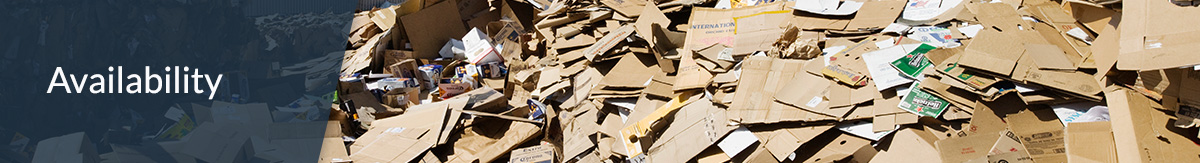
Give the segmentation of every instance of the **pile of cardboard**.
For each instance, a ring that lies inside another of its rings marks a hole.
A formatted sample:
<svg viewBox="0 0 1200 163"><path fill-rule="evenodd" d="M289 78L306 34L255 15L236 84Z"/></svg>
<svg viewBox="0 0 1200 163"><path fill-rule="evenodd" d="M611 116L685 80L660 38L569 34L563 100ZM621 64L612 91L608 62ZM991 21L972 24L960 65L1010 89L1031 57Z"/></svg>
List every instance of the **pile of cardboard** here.
<svg viewBox="0 0 1200 163"><path fill-rule="evenodd" d="M346 141L326 143L322 161L339 162L621 162L1179 162L1200 162L1197 129L1200 116L1200 58L1186 50L1200 38L1200 31L1188 25L1200 24L1200 19L1181 15L1200 14L1192 1L962 0L802 0L791 1L609 0L590 1L504 0L412 0L357 13L352 25L332 119L339 122Z"/></svg>

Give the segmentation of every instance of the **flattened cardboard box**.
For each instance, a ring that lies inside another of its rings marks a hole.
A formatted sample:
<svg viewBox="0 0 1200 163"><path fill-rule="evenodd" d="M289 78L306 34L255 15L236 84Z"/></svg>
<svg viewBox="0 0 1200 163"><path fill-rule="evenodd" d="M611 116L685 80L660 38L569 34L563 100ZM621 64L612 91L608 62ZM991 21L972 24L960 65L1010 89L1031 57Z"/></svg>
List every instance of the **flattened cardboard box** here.
<svg viewBox="0 0 1200 163"><path fill-rule="evenodd" d="M882 28L886 27L898 18L906 5L906 1L902 0L872 0L863 2L863 5L845 28L850 30L857 29L863 29Z"/></svg>
<svg viewBox="0 0 1200 163"><path fill-rule="evenodd" d="M935 162L943 162L938 151L933 144L937 138L927 131L909 128L904 128L895 132L895 134L886 150L881 151L872 158L872 162L910 162L914 163Z"/></svg>
<svg viewBox="0 0 1200 163"><path fill-rule="evenodd" d="M356 162L407 162L417 158L417 156L423 153L429 148L433 146L430 142L418 140L422 137L430 136L427 129L419 128L389 128L380 135L382 138L372 142L364 147L360 152L353 153L350 158Z"/></svg>
<svg viewBox="0 0 1200 163"><path fill-rule="evenodd" d="M681 108L674 116L674 122L662 131L663 133L662 137L655 141L651 147L647 152L651 162L686 162L702 152L705 149L714 144L721 138L736 128L727 124L724 112L717 108L708 100L700 99Z"/></svg>
<svg viewBox="0 0 1200 163"><path fill-rule="evenodd" d="M1092 162L1103 162L1112 163L1117 162L1117 156L1115 152L1115 146L1113 138L1113 132L1110 121L1102 121L1100 122L1090 122L1072 123L1066 127L1066 132L1065 145L1069 163Z"/></svg>
<svg viewBox="0 0 1200 163"><path fill-rule="evenodd" d="M996 133L983 133L979 134L964 137L950 138L937 141L936 145L940 153L942 160L946 162L963 162L969 160L987 156L997 139L1000 138L1000 134Z"/></svg>
<svg viewBox="0 0 1200 163"><path fill-rule="evenodd" d="M715 43L719 43L735 47L735 55L745 51L736 48L747 48L736 45L735 38L735 31L740 30L737 21L739 17L759 17L777 15L790 15L791 11L784 9L783 3L774 3L769 4L733 9L694 8L689 19L690 29L688 29L685 37L684 50L695 50ZM773 26L766 24L756 24L761 25L750 29L757 29L761 30L771 28L778 28L778 24ZM757 39L767 39L767 46L770 46L769 42L773 42L777 38L765 37ZM783 29L779 29L777 33L782 33Z"/></svg>
<svg viewBox="0 0 1200 163"><path fill-rule="evenodd" d="M1156 102L1137 93L1122 88L1114 91L1106 91L1106 101L1109 108L1118 162L1200 162L1200 148L1191 141L1192 136L1176 134L1185 132L1178 128L1170 127L1171 116L1150 107Z"/></svg>
<svg viewBox="0 0 1200 163"><path fill-rule="evenodd" d="M959 60L959 65L978 69L1006 76L1013 75L1013 70L1017 64L1017 60L1021 57L1025 49L1018 40L1020 39L1013 39L1015 35L987 29L980 31L978 35L967 46L965 53L962 54L964 59Z"/></svg>
<svg viewBox="0 0 1200 163"><path fill-rule="evenodd" d="M349 153L341 137L326 137L328 138L323 138L323 142L318 162L321 163L335 163L346 162L350 161Z"/></svg>
<svg viewBox="0 0 1200 163"><path fill-rule="evenodd" d="M533 138L543 130L537 124L519 121L511 121L506 119L490 118L475 118L473 123L465 126L459 134L459 139L448 143L453 146L455 155L463 154L476 158L453 157L446 162L465 161L491 162L497 159L517 146Z"/></svg>
<svg viewBox="0 0 1200 163"><path fill-rule="evenodd" d="M555 159L554 150L554 146L549 144L541 145L530 147L516 149L512 151L509 162L512 163L552 163Z"/></svg>
<svg viewBox="0 0 1200 163"><path fill-rule="evenodd" d="M818 116L781 103L776 103L773 97L787 85L791 85L793 77L797 75L811 75L800 69L808 62L803 60L778 59L764 56L751 56L743 60L741 76L738 82L737 92L734 96L733 102L727 110L730 120L739 122L744 124L773 123L786 120L794 121L811 116Z"/></svg>
<svg viewBox="0 0 1200 163"><path fill-rule="evenodd" d="M1179 15L1189 15L1200 14L1200 8L1176 5L1169 1L1132 1L1123 3L1120 26L1120 54L1117 68L1121 70L1152 70L1179 67L1200 64L1200 57L1195 57L1194 47L1200 43L1200 30L1194 29L1194 24L1200 24L1200 19L1179 18Z"/></svg>
<svg viewBox="0 0 1200 163"><path fill-rule="evenodd" d="M1009 127L1021 140L1030 156L1037 162L1066 162L1066 150L1064 146L1064 130L1062 124L1057 119L1052 110L1048 109L1031 109L1012 114L1005 118Z"/></svg>

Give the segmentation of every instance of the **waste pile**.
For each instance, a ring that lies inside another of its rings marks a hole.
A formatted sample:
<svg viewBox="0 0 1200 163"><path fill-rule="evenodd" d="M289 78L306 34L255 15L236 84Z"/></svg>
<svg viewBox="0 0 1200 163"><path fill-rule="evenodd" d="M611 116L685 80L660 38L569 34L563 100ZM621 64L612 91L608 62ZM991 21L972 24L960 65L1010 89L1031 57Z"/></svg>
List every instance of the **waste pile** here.
<svg viewBox="0 0 1200 163"><path fill-rule="evenodd" d="M378 1L356 14L349 28L339 81L329 130L342 132L326 139L320 161L324 162L868 162L1200 162L1197 130L1200 113L1200 56L1187 49L1200 45L1200 17L1200 3L1184 0L1125 1L1111 0L821 0L765 1L737 0L411 0L398 2Z"/></svg>

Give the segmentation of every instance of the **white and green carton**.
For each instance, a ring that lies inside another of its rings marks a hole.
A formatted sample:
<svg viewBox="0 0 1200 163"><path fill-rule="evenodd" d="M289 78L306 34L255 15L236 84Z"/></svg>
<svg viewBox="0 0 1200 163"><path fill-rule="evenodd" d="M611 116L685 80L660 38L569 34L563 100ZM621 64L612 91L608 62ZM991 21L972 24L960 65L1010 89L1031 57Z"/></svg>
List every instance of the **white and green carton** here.
<svg viewBox="0 0 1200 163"><path fill-rule="evenodd" d="M920 82L915 80L912 84L907 95L903 97L901 102L898 107L906 111L922 116L936 117L943 113L947 109L949 105L948 101L921 90L919 86Z"/></svg>
<svg viewBox="0 0 1200 163"><path fill-rule="evenodd" d="M929 67L933 67L933 63L927 59L924 55L928 52L937 48L926 44L921 44L918 48L909 53L903 57L896 60L891 63L892 66L898 70L907 77L910 78L919 80L924 77L920 74L925 69Z"/></svg>

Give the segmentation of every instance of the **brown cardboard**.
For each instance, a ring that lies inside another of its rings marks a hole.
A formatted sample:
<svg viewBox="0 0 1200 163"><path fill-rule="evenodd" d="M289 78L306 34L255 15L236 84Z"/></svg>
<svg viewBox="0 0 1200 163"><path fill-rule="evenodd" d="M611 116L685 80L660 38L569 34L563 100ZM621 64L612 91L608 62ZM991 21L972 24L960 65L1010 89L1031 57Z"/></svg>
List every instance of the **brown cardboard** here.
<svg viewBox="0 0 1200 163"><path fill-rule="evenodd" d="M945 81L948 79L958 81L957 83L961 83L964 87L958 87L960 88L974 91L984 89L999 81L991 76L974 69L968 69L958 65L958 63L962 55L956 55L951 57L950 57L943 63L935 66L940 73L941 73L948 77L941 80ZM956 84L952 82L943 82L953 86Z"/></svg>
<svg viewBox="0 0 1200 163"><path fill-rule="evenodd" d="M651 55L641 55L633 53L626 53L601 81L600 84L606 87L629 88L644 88L654 75L662 71L658 71L657 62Z"/></svg>
<svg viewBox="0 0 1200 163"><path fill-rule="evenodd" d="M1037 64L1038 68L1043 69L1073 70L1077 68L1074 62L1070 61L1062 50L1056 46L1045 44L1025 44L1026 51L1026 55L1032 57Z"/></svg>
<svg viewBox="0 0 1200 163"><path fill-rule="evenodd" d="M1081 72L1066 72L1042 70L1031 70L1027 76L1026 74L1026 81L1043 85L1053 88L1081 95L1086 98L1091 98L1097 101L1101 99L1096 95L1101 92L1099 84L1088 74Z"/></svg>
<svg viewBox="0 0 1200 163"><path fill-rule="evenodd" d="M450 1L445 1L433 5L411 14L406 15L401 17L401 23L405 24L404 33L407 34L413 50L415 58L422 59L433 59L441 57L438 52L444 44L452 38L459 38L467 33L467 29L463 23L457 19L447 20L444 18L459 18L459 11L456 5Z"/></svg>
<svg viewBox="0 0 1200 163"><path fill-rule="evenodd" d="M1180 85L1178 95L1170 95L1167 97L1174 96L1178 96L1178 101L1177 106L1170 105L1171 100L1164 99L1164 105L1170 106L1168 108L1174 107L1176 111L1175 115L1177 118L1175 126L1182 128L1192 128L1200 123L1200 105L1200 87L1200 72L1194 71L1187 71L1185 70L1181 76L1182 76L1178 85Z"/></svg>
<svg viewBox="0 0 1200 163"><path fill-rule="evenodd" d="M993 146L988 154L989 156L994 155L998 155L1008 153L1017 153L1018 159L1022 158L1032 160L1029 156L1026 149L1020 142L1020 140L1015 134L1008 130L998 133L1001 135ZM1007 159L1012 159L1011 157Z"/></svg>
<svg viewBox="0 0 1200 163"><path fill-rule="evenodd" d="M768 4L732 9L693 8L688 24L691 26L687 31L684 50L693 50L717 43L733 46L736 48L742 48L735 45L735 32L742 29L737 29L740 25L735 18L744 17L785 15L792 10L784 10L784 3L773 3ZM753 27L745 30L752 30L756 31L773 28L777 28L780 26L768 26L762 23L753 25L765 25ZM767 40L767 46L777 38L767 37L765 38L753 38ZM740 54L741 50L735 49L735 54Z"/></svg>
<svg viewBox="0 0 1200 163"><path fill-rule="evenodd" d="M818 149L816 150L800 150L795 153L797 159L806 158L803 162L831 162L845 159L852 156L856 159L852 160L855 161L868 160L876 154L874 148L872 148L870 140L858 137L850 134L841 133L826 144L820 145L813 144L805 147L812 147L807 149Z"/></svg>
<svg viewBox="0 0 1200 163"><path fill-rule="evenodd" d="M950 138L936 141L936 145L943 162L962 162L973 159L987 156L995 142L1000 136L1000 134L992 134L983 133L964 137Z"/></svg>
<svg viewBox="0 0 1200 163"><path fill-rule="evenodd" d="M1200 58L1184 54L1190 54L1195 44L1199 42L1200 30L1191 27L1195 24L1200 24L1200 19L1180 19L1178 15L1196 14L1200 12L1200 8L1176 5L1168 1L1134 1L1123 4L1120 29L1121 33L1120 57L1117 67L1122 70L1151 70L1194 65L1200 62Z"/></svg>
<svg viewBox="0 0 1200 163"><path fill-rule="evenodd" d="M733 49L729 47L722 44L713 44L713 45L700 49L696 50L693 55L697 59L693 61L695 61L700 65L712 72L724 72L728 69L731 69L735 63L733 59L732 53Z"/></svg>
<svg viewBox="0 0 1200 163"><path fill-rule="evenodd" d="M959 65L978 69L1007 76L1011 75L1017 61L1022 55L1025 49L1017 39L1013 39L1014 35L1004 33L988 29L984 29L976 36L966 48L963 58L970 58L958 60Z"/></svg>
<svg viewBox="0 0 1200 163"><path fill-rule="evenodd" d="M406 62L406 60L413 59L412 51L402 50L384 50L380 57L384 60L382 65L389 66L389 67L396 64ZM412 65L414 65L412 69L415 69L417 62L414 58ZM401 74L393 74L394 76L399 77L407 77L405 76L401 76ZM384 70L389 71L386 67ZM397 67L400 68L404 68L402 67ZM403 65L404 66L408 65Z"/></svg>
<svg viewBox="0 0 1200 163"><path fill-rule="evenodd" d="M1093 41L1093 47L1091 58L1094 59L1097 69L1097 73L1095 74L1097 81L1101 82L1105 81L1105 76L1108 75L1111 70L1115 69L1116 63L1119 56L1120 38L1118 28L1108 24L1104 30L1098 32L1101 34Z"/></svg>
<svg viewBox="0 0 1200 163"><path fill-rule="evenodd" d="M345 162L349 161L350 159L349 155L341 137L328 137L323 139L323 143L320 154L318 162L324 163Z"/></svg>
<svg viewBox="0 0 1200 163"><path fill-rule="evenodd" d="M1105 121L1099 122L1092 122L1072 123L1067 125L1065 134L1066 150L1068 157L1068 162L1117 162L1113 137L1113 133L1110 122Z"/></svg>
<svg viewBox="0 0 1200 163"><path fill-rule="evenodd" d="M416 130L425 129L430 130L428 137L418 137L420 141L430 145L443 143L448 139L450 131L445 128L454 128L458 123L458 119L462 114L454 114L450 111L450 107L461 108L467 103L467 98L453 98L446 100L433 103L414 106L408 109L411 110L398 116L381 119L374 122L369 130L357 139L350 147L350 154L354 155L362 151L367 146L376 141L386 138L385 132L389 130L399 130L400 128Z"/></svg>
<svg viewBox="0 0 1200 163"><path fill-rule="evenodd" d="M366 127L370 127L376 119L395 115L403 112L403 110L388 110L391 108L385 106L380 102L369 92L361 92L359 93L350 94L345 96L344 101L349 101L353 102L354 106L349 106L349 108L355 109L357 113L357 119Z"/></svg>
<svg viewBox="0 0 1200 163"><path fill-rule="evenodd" d="M415 128L389 128L381 134L381 138L366 145L358 152L351 154L350 157L354 162L406 162L415 159L433 145L428 142L420 141L421 138L428 136L429 129Z"/></svg>
<svg viewBox="0 0 1200 163"><path fill-rule="evenodd" d="M774 99L780 102L809 111L822 114L828 116L839 118L843 117L851 109L834 109L830 108L830 100L826 100L825 95L830 89L831 81L821 77L806 73L804 74L798 74L793 77L790 82L780 84L787 84L778 91L787 93L776 93ZM848 96L840 98L844 101Z"/></svg>
<svg viewBox="0 0 1200 163"><path fill-rule="evenodd" d="M626 37L635 32L635 27L631 25L627 25L621 27L616 30L605 35L594 44L586 48L583 53L585 57L589 60L596 61L607 56L605 55L612 54L607 52L618 44L625 41Z"/></svg>
<svg viewBox="0 0 1200 163"><path fill-rule="evenodd" d="M680 49L677 48L684 44L683 43L685 33L669 31L661 25L657 24L652 24L652 37L656 40L652 40L651 47L656 58L658 58L658 62L664 73L675 73L677 70L677 64L670 58L677 58L680 54Z"/></svg>
<svg viewBox="0 0 1200 163"><path fill-rule="evenodd" d="M846 27L846 29L870 29L877 28L881 29L888 26L898 18L907 1L901 0L873 0L869 1L865 1L860 9Z"/></svg>
<svg viewBox="0 0 1200 163"><path fill-rule="evenodd" d="M791 10L779 10L775 11L766 11L745 15L733 15L732 19L735 27L733 32L732 45L733 50L731 54L735 56L747 55L756 51L766 51L771 49L772 45L785 30L781 26L790 16ZM783 4L781 3L766 4L761 6L771 6L774 4Z"/></svg>
<svg viewBox="0 0 1200 163"><path fill-rule="evenodd" d="M1008 116L1005 119L1013 133L1019 137L1028 152L1033 159L1038 162L1066 162L1066 156L1064 142L1064 129L1052 110L1048 109L1034 109L1032 110L1025 110Z"/></svg>
<svg viewBox="0 0 1200 163"><path fill-rule="evenodd" d="M1006 96L1000 97L993 101L985 101L981 100L976 102L974 113L970 122L970 126L966 131L970 134L987 134L1000 132L1005 130L1010 126L1004 119L1009 114L1015 113L1026 108L1025 103L1015 95L1008 95Z"/></svg>
<svg viewBox="0 0 1200 163"><path fill-rule="evenodd" d="M1100 33L1106 29L1110 20L1114 18L1114 17L1115 11L1106 8L1102 6L1097 5L1080 1L1063 1L1062 6L1061 7L1070 14L1085 27L1096 33ZM1119 18L1119 16L1115 16L1115 17Z"/></svg>
<svg viewBox="0 0 1200 163"><path fill-rule="evenodd" d="M734 158L730 158L729 162L730 161L735 162L773 162L771 161L777 162L766 149L764 146L760 145L748 149L743 153L750 153L745 156L739 156Z"/></svg>
<svg viewBox="0 0 1200 163"><path fill-rule="evenodd" d="M1024 153L1014 152L1007 152L1009 153L1004 153L992 155L988 155L986 158L988 163L1034 163L1033 159L1029 158L1028 155L1024 155Z"/></svg>
<svg viewBox="0 0 1200 163"><path fill-rule="evenodd" d="M359 53L358 50L348 50L343 52L343 63L341 69L341 74L352 74L360 71L368 67L372 63L374 62L374 55L368 51L363 53ZM370 46L366 48L370 48L374 46Z"/></svg>
<svg viewBox="0 0 1200 163"><path fill-rule="evenodd" d="M965 5L970 12L976 14L976 18L981 23L987 26L996 27L1005 32L1022 30L1019 26L1027 28L1032 26L1024 21L1017 12L1015 7L1000 3L969 3ZM975 45L974 41L971 45Z"/></svg>
<svg viewBox="0 0 1200 163"><path fill-rule="evenodd" d="M670 101L654 110L650 113L643 117L638 119L633 123L627 123L626 127L621 130L621 143L627 151L627 154L635 156L644 153L641 147L636 147L634 142L640 142L640 139L646 136L650 131L662 127L654 124L660 121L672 113L686 105L696 101L701 97L697 95L697 91L685 91L672 98Z"/></svg>
<svg viewBox="0 0 1200 163"><path fill-rule="evenodd" d="M656 45L658 40L655 35L653 31L655 29L654 24L658 24L660 26L665 26L670 24L671 22L656 5L645 5L641 11L642 15L635 21L634 25L639 36L640 36L653 46L664 46L662 45Z"/></svg>
<svg viewBox="0 0 1200 163"><path fill-rule="evenodd" d="M1169 114L1152 109L1151 104L1155 102L1137 93L1124 89L1119 89L1112 91L1105 91L1106 101L1110 111L1112 130L1118 162L1198 162L1200 158L1194 156L1199 155L1200 147L1195 145L1188 136L1177 134L1185 131L1171 127Z"/></svg>
<svg viewBox="0 0 1200 163"><path fill-rule="evenodd" d="M582 154L596 145L591 142L590 135L594 134L600 129L599 125L594 122L597 120L596 106L589 102L582 105L583 108L579 108L560 117L561 122L565 122L563 127L563 147L562 151L565 158L563 159L571 159Z"/></svg>
<svg viewBox="0 0 1200 163"><path fill-rule="evenodd" d="M550 46L551 49L563 49L586 46L594 44L598 40L590 35L578 35L575 37L573 37L567 40L556 40L555 43ZM566 39L564 38L558 38L561 39Z"/></svg>
<svg viewBox="0 0 1200 163"><path fill-rule="evenodd" d="M719 149L721 148L708 148L699 155L692 161L694 161L698 163L722 163L730 160L731 158L725 154Z"/></svg>
<svg viewBox="0 0 1200 163"><path fill-rule="evenodd" d="M774 123L784 119L798 120L802 114L807 112L802 110L798 110L789 106L781 106L773 102L776 93L789 84L795 75L811 75L799 70L807 62L802 60L797 60L775 59L770 57L760 56L751 56L743 60L741 73L736 90L738 90L734 97L732 105L728 109L730 120L737 121L743 123Z"/></svg>
<svg viewBox="0 0 1200 163"><path fill-rule="evenodd" d="M838 17L828 16L817 14L805 12L795 12L788 23L790 23L795 26L801 29L813 29L840 30L845 29L847 25L851 22L851 17ZM792 2L788 2L790 7Z"/></svg>
<svg viewBox="0 0 1200 163"><path fill-rule="evenodd" d="M686 162L702 152L706 148L716 143L719 139L735 129L736 126L726 125L726 118L723 111L714 107L710 100L698 100L681 108L674 116L674 122L669 126L662 130L662 136L657 139L647 152L647 155L651 162Z"/></svg>
<svg viewBox="0 0 1200 163"><path fill-rule="evenodd" d="M871 106L874 115L873 120L873 132L879 132L891 130L895 130L897 125L917 123L917 115L909 113L894 106L900 103L901 99L897 97L898 98L880 99L875 100L875 104Z"/></svg>
<svg viewBox="0 0 1200 163"><path fill-rule="evenodd" d="M919 82L922 84L918 85L924 90L947 101L951 102L954 106L964 110L973 111L974 104L979 96L967 91L949 86L931 78L927 78Z"/></svg>
<svg viewBox="0 0 1200 163"><path fill-rule="evenodd" d="M877 162L881 163L888 162L910 162L914 163L923 162L943 162L938 151L933 144L936 139L933 135L928 132L918 129L905 128L897 130L887 147L873 157L870 162Z"/></svg>
<svg viewBox="0 0 1200 163"><path fill-rule="evenodd" d="M1091 50L1087 44L1081 40L1072 36L1067 35L1066 31L1078 28L1082 28L1074 24L1072 19L1071 23L1061 22L1063 24L1054 24L1054 26L1040 23L1034 24L1033 28L1038 34L1044 36L1039 38L1032 38L1039 42L1028 42L1032 44L1042 44L1040 40L1044 40L1045 42L1056 46L1067 53L1066 57L1073 63L1081 63ZM1079 29L1081 32L1086 33L1085 30ZM1086 67L1086 65L1078 65L1081 66ZM1040 6L1044 8L1048 6Z"/></svg>
<svg viewBox="0 0 1200 163"><path fill-rule="evenodd" d="M786 159L788 155L793 153L804 144L812 140L823 133L824 133L834 127L830 125L828 126L813 126L783 129L774 131L773 135L766 139L764 144L771 155L775 156L776 161L782 161Z"/></svg>
<svg viewBox="0 0 1200 163"><path fill-rule="evenodd" d="M555 157L554 152L554 146L550 144L541 145L516 149L512 151L509 162L512 163L546 163L553 162Z"/></svg>
<svg viewBox="0 0 1200 163"><path fill-rule="evenodd" d="M692 56L696 55L692 52L688 51L683 54L679 63L675 83L674 81L672 90L678 91L683 90L702 88L709 85L710 82L714 75L699 65Z"/></svg>
<svg viewBox="0 0 1200 163"><path fill-rule="evenodd" d="M385 8L373 11L370 18L371 22L381 29L390 30L388 29L393 29L397 22L395 21L398 19L396 10L398 7L393 8L389 7L390 8Z"/></svg>
<svg viewBox="0 0 1200 163"><path fill-rule="evenodd" d="M867 76L859 73L853 72L839 66L835 65L830 65L825 67L825 68L821 70L821 74L831 77L835 78L840 83L847 84L851 86L861 86L866 85L868 81Z"/></svg>
<svg viewBox="0 0 1200 163"><path fill-rule="evenodd" d="M462 132L458 134L458 139L450 143L454 148L455 155L464 154L473 156L478 158L475 159L460 157L452 159L448 159L448 162L463 161L468 161L491 162L513 149L517 146L531 139L537 134L541 133L541 128L536 124L531 123L494 118L475 118L473 123L463 127Z"/></svg>
<svg viewBox="0 0 1200 163"><path fill-rule="evenodd" d="M831 108L831 110L836 110L840 107L847 107L853 105L850 100L851 93L851 89L847 86L843 85L837 85L831 83L831 85L828 89L826 93L825 98L830 101L829 105ZM838 116L839 118L842 116Z"/></svg>
<svg viewBox="0 0 1200 163"><path fill-rule="evenodd" d="M601 0L600 2L625 16L630 17L638 17L642 12L643 6L653 6L653 4L647 5L648 2L644 0Z"/></svg>
<svg viewBox="0 0 1200 163"><path fill-rule="evenodd" d="M399 89L394 89L389 91L383 95L384 99L383 103L391 107L397 108L420 104L420 98L419 94L421 89L415 88L401 88Z"/></svg>

